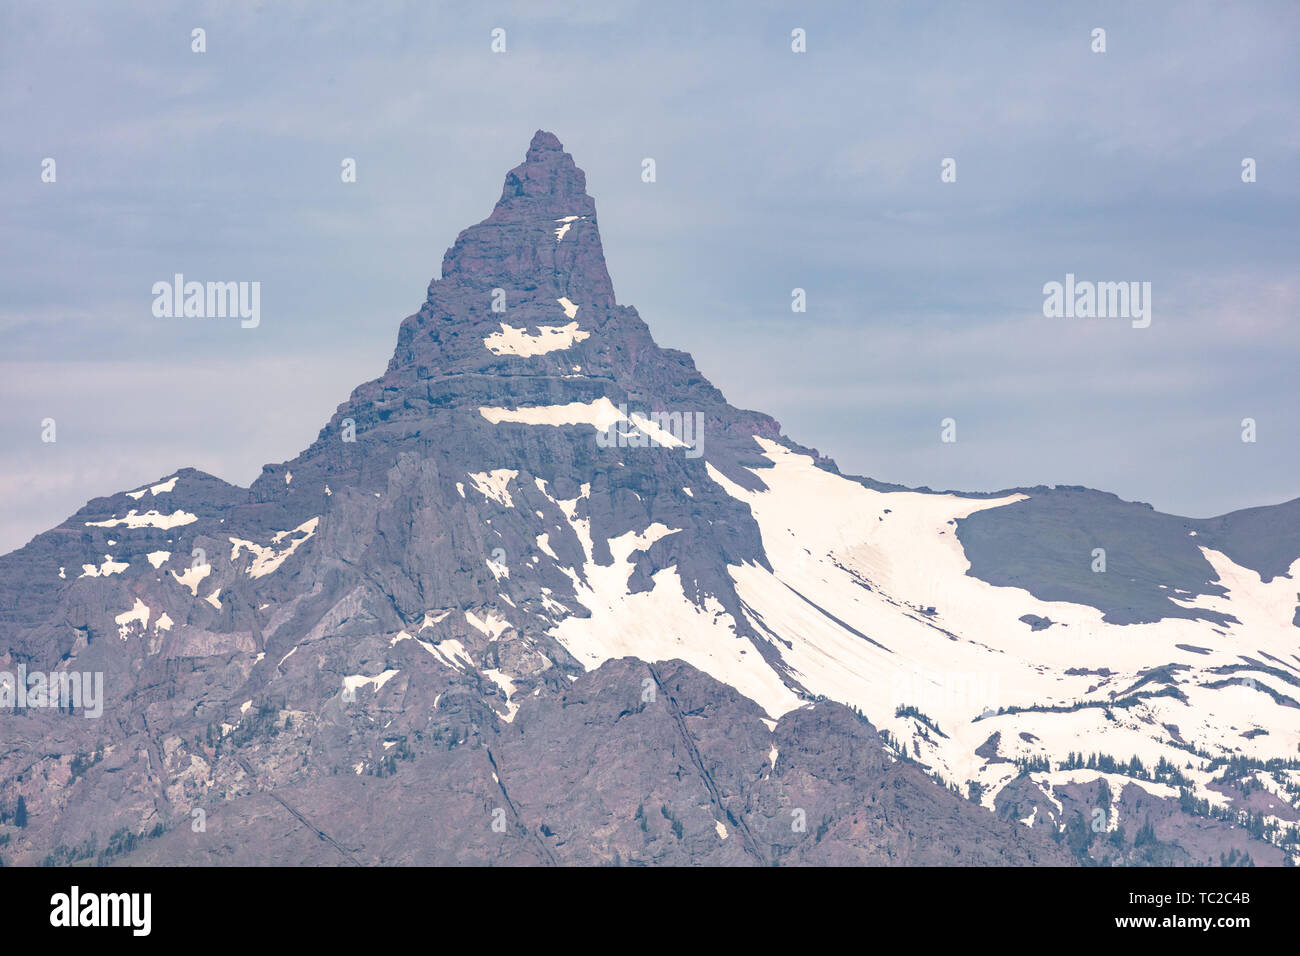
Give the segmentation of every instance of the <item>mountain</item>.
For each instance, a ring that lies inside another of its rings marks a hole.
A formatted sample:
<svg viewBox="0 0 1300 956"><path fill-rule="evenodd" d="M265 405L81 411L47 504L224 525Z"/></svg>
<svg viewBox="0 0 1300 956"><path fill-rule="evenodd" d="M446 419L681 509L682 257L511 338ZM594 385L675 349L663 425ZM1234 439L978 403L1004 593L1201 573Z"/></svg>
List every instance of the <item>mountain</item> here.
<svg viewBox="0 0 1300 956"><path fill-rule="evenodd" d="M6 863L385 864L849 864L1289 863L1300 857L1300 659L1297 648L1300 501L1194 522L1083 488L1025 488L990 494L933 493L840 474L833 461L788 439L770 416L732 407L684 353L659 347L635 309L617 304L585 178L553 134L538 131L487 219L458 235L418 311L402 321L386 373L354 390L306 450L241 489L190 468L91 503L0 562L1 702L9 708L0 758L0 854ZM101 717L70 699L58 709L19 699L19 677L102 674Z"/></svg>

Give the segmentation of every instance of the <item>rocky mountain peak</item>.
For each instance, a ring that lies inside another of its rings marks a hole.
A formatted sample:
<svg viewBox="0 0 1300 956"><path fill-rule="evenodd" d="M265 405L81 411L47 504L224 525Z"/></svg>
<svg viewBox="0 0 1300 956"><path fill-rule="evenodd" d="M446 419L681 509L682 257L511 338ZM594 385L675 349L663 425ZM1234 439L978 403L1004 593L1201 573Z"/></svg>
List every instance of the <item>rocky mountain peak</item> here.
<svg viewBox="0 0 1300 956"><path fill-rule="evenodd" d="M592 211L594 203L586 191L585 173L577 167L571 155L565 151L559 140L552 132L538 130L531 141L524 162L507 174L501 198L494 213L494 217L503 216L518 205L518 199L538 202L553 201L582 204L592 208L579 210L580 213Z"/></svg>
<svg viewBox="0 0 1300 956"><path fill-rule="evenodd" d="M478 290L500 288L517 300L530 298L533 292L542 291L552 301L561 296L596 308L614 305L612 284L607 271L597 225L594 199L586 193L586 176L552 133L538 130L531 141L524 162L507 172L500 199L488 219L463 231L444 258L441 279ZM430 288L430 302L436 302L434 287Z"/></svg>
<svg viewBox="0 0 1300 956"><path fill-rule="evenodd" d="M1297 512L1288 505L1195 522L1083 489L1036 487L992 494L937 493L843 476L764 415L731 407L685 353L659 347L633 308L615 304L585 177L552 134L539 131L488 219L460 233L420 310L403 321L390 368L354 391L307 450L242 489L187 467L101 499L0 561L0 711L9 717L0 754L0 862L361 863L1111 863L1300 862L1293 755L1300 730L1294 675ZM102 676L102 721L14 697L19 669ZM195 839L190 814L206 806L220 822L216 840ZM1113 571L1100 575L1076 541L1109 547ZM1099 832L1085 822L1104 798L1116 827ZM500 805L514 814L506 834L488 828L489 811ZM133 834L127 860L118 838L97 853L96 834ZM29 825L6 826L21 796ZM807 829L792 827L791 809L807 807Z"/></svg>

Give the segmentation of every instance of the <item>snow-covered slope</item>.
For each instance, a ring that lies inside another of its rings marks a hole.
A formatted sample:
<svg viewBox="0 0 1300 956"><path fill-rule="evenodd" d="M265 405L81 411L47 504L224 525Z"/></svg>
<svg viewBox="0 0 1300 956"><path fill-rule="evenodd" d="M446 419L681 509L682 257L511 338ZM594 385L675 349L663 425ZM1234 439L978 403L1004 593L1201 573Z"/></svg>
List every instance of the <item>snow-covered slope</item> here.
<svg viewBox="0 0 1300 956"><path fill-rule="evenodd" d="M1045 760L1057 766L1073 754L1103 754L1127 766L1135 756L1151 775L1163 761L1177 770L1198 796L1226 806L1223 795L1209 788L1211 759L1245 756L1258 761L1294 758L1300 743L1300 674L1294 613L1300 561L1270 583L1215 551L1203 549L1228 594L1184 602L1229 614L1239 622L1222 627L1210 621L1170 618L1147 624L1109 625L1096 607L1039 600L1023 589L994 586L967 574L970 564L955 533L957 519L1024 499L1023 493L997 498L876 490L816 466L812 458L757 437L770 466L752 469L765 487L749 492L710 467L710 478L750 508L760 528L767 566L755 561L729 566L746 622L768 642L780 666L775 667L722 607L688 601L671 569L657 572L651 591L627 595L628 560L647 541L630 535L611 543L612 565L587 564L582 576L593 585L578 596L593 616L564 619L553 632L585 667L626 655L687 661L759 703L773 719L802 704L795 690L854 706L945 780L968 790L973 782L987 807L1024 764ZM1294 804L1300 787L1300 769L1280 769L1271 778L1275 791ZM1000 741L994 753L975 753L996 733ZM1099 773L1075 769L1073 780L1095 779ZM1035 630L1025 617L1053 622Z"/></svg>

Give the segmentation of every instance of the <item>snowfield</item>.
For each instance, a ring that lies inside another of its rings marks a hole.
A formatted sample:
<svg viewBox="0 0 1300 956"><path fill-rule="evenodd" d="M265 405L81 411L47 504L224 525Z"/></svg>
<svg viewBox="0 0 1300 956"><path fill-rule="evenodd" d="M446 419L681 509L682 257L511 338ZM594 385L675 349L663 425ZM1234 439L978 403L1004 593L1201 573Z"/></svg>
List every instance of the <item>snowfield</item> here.
<svg viewBox="0 0 1300 956"><path fill-rule="evenodd" d="M1164 758L1196 784L1197 795L1223 805L1223 795L1207 790L1206 758L1193 754L1293 757L1300 742L1300 708L1274 702L1300 696L1300 689L1250 661L1293 671L1298 632L1293 625L1300 561L1270 584L1220 553L1202 548L1229 595L1199 597L1197 606L1232 614L1241 622L1228 626L1183 618L1114 626L1095 607L1039 600L1023 589L995 586L968 575L969 562L956 535L956 521L980 510L1002 507L1025 497L974 498L957 495L878 491L816 467L811 458L759 437L769 468L753 469L767 490L746 491L709 464L712 481L751 508L772 570L748 563L728 567L751 631L790 672L784 679L719 603L709 597L699 606L685 596L675 567L656 572L651 591L627 593L635 556L674 530L659 524L609 540L612 565L593 563L589 520L577 518L577 501L559 502L588 555L584 568L567 570L588 617L566 616L553 627L551 634L589 670L614 657L633 656L652 661L680 658L748 696L775 718L820 695L856 708L945 780L965 790L975 783L989 809L1002 787L1019 775L1016 760L1101 752L1125 764L1136 755L1149 771ZM1096 779L1099 772L1076 770L1040 781L1046 787ZM1133 779L1154 795L1178 796L1171 786ZM1020 617L1033 614L1055 623L1035 632ZM996 757L975 754L996 733L1000 734ZM1171 666L1164 678L1136 686L1151 669ZM1249 669L1225 675L1214 668L1245 665ZM1153 696L1171 685L1180 696ZM1180 649L1179 644L1208 649L1209 654Z"/></svg>

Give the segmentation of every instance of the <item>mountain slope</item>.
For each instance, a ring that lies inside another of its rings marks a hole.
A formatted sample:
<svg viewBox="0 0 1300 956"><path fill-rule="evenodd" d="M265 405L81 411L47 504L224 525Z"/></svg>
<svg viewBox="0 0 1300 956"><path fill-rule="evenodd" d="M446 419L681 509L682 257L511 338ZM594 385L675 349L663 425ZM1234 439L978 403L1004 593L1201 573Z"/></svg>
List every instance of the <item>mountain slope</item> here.
<svg viewBox="0 0 1300 956"><path fill-rule="evenodd" d="M308 449L241 490L192 469L93 503L0 562L0 670L102 672L104 717L93 720L47 708L14 708L0 759L0 823L23 796L29 824L8 831L14 861L361 862L1057 863L1074 859L1206 863L1229 851L1276 864L1295 854L1300 697L1294 504L1194 523L1082 489L1026 489L993 495L935 494L841 476L832 462L784 437L771 417L731 407L684 353L659 348L635 310L616 303L585 178L553 135L539 131L489 217L458 236L419 310L404 320L385 375L354 390ZM1133 839L1142 822L1153 823L1159 854ZM1109 548L1107 571L1093 571L1094 547Z"/></svg>

